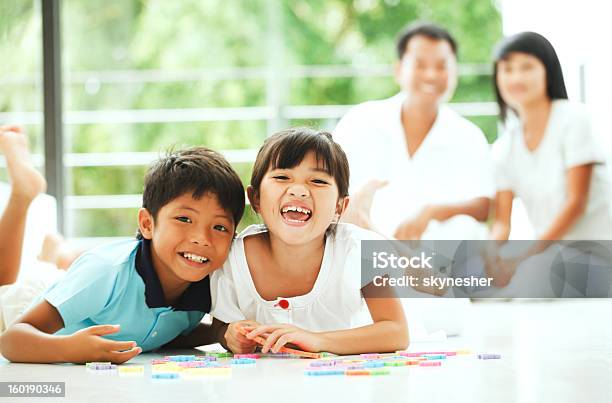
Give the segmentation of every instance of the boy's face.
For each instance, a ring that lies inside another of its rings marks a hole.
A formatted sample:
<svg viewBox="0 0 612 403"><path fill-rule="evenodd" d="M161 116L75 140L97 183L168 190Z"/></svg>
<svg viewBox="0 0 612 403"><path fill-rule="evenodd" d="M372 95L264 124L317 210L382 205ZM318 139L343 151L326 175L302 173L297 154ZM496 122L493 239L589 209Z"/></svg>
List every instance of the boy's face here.
<svg viewBox="0 0 612 403"><path fill-rule="evenodd" d="M143 238L151 240L151 248L152 260L163 286L177 286L184 285L188 282L196 282L201 280L213 271L221 267L227 258L235 230L232 216L219 204L217 197L211 194L205 194L196 201L189 192L174 199L162 207L155 220L146 209L140 209L139 214L139 225Z"/></svg>

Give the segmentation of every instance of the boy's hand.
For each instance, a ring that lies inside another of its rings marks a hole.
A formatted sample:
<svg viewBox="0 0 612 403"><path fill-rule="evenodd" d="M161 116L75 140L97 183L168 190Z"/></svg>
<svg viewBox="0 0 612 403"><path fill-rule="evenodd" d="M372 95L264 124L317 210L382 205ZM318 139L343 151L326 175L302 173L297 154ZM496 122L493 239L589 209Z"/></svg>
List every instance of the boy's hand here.
<svg viewBox="0 0 612 403"><path fill-rule="evenodd" d="M141 348L137 346L135 341L116 341L110 340L100 337L101 336L118 332L121 326L117 325L98 325L82 329L69 336L66 337L68 348L70 352L68 359L69 362L82 363L98 361L103 362L109 361L116 364L121 364L131 359L142 352Z"/></svg>
<svg viewBox="0 0 612 403"><path fill-rule="evenodd" d="M258 336L266 337L266 341L261 348L262 353L266 353L269 351L275 353L279 352L280 348L289 343L295 345L300 349L305 351L316 352L322 351L323 338L321 334L307 331L289 324L276 324L274 325L260 325L247 334L245 338L252 339Z"/></svg>
<svg viewBox="0 0 612 403"><path fill-rule="evenodd" d="M260 325L256 321L244 320L229 324L224 336L225 338L227 347L234 353L242 354L254 352L257 346L256 342L245 337L239 330L240 327L250 330Z"/></svg>

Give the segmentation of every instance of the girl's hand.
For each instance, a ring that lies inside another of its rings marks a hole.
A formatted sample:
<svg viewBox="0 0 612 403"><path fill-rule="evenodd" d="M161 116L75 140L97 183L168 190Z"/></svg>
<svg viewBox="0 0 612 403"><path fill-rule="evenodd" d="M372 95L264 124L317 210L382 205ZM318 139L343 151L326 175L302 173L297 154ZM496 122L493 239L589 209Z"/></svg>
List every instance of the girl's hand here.
<svg viewBox="0 0 612 403"><path fill-rule="evenodd" d="M247 320L230 323L225 333L226 346L235 354L240 354L253 353L257 347L257 343L254 341L245 337L239 330L240 327L249 330L251 330L261 325L255 321Z"/></svg>
<svg viewBox="0 0 612 403"><path fill-rule="evenodd" d="M323 336L319 333L310 332L288 324L276 324L274 325L260 325L245 336L249 339L253 339L258 336L263 336L266 340L261 349L262 353L266 353L270 351L274 353L279 352L280 348L289 343L295 345L301 350L313 352L318 352L323 350L322 346L324 341Z"/></svg>
<svg viewBox="0 0 612 403"><path fill-rule="evenodd" d="M66 348L70 355L67 361L76 363L97 362L111 362L117 364L123 363L131 359L142 352L141 348L137 346L135 341L117 341L106 339L100 336L116 333L120 330L120 325L98 325L82 329L66 337Z"/></svg>

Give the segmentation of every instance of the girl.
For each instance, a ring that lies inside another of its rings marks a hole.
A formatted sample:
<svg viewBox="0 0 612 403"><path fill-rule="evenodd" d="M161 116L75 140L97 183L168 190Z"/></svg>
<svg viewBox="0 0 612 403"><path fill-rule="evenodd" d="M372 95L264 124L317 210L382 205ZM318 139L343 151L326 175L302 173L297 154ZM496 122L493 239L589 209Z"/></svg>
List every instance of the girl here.
<svg viewBox="0 0 612 403"><path fill-rule="evenodd" d="M47 235L43 242L42 235L51 223L44 216L54 203L50 196L41 194L46 190L46 181L34 167L31 162L27 136L19 126L0 126L0 154L5 156L10 185L0 181L0 334L6 329L44 289L62 276L64 272L56 269L61 268L65 269L70 262L71 253L58 235ZM32 251L42 243L43 250L36 260ZM29 269L21 271L25 266Z"/></svg>
<svg viewBox="0 0 612 403"><path fill-rule="evenodd" d="M280 132L268 138L258 153L247 193L253 209L262 217L264 225L253 225L244 230L236 239L224 268L214 273L211 279L213 305L211 313L216 319L230 324L224 337L227 346L234 352L254 351L254 338L263 335L266 339L261 352L276 352L288 342L308 351L328 351L340 354L351 354L376 351L393 351L406 348L408 343L407 326L400 302L394 298L366 298L362 299L360 240L365 239L382 239L375 234L352 225L337 222L348 203L349 168L345 154L328 133L302 128L297 128ZM353 328L364 323L359 318L366 304L374 324ZM253 330L245 337L239 333L238 326L246 326Z"/></svg>
<svg viewBox="0 0 612 403"><path fill-rule="evenodd" d="M605 160L583 108L567 100L567 94L559 61L551 44L541 34L525 32L507 38L499 45L494 58L494 82L501 118L506 130L493 147L497 171L497 188L492 239L506 241L509 236L513 197L520 197L525 204L529 218L539 240L593 240L610 239L612 231ZM548 243L542 242L523 256L499 265L497 285L507 284L518 264L527 257L544 249Z"/></svg>

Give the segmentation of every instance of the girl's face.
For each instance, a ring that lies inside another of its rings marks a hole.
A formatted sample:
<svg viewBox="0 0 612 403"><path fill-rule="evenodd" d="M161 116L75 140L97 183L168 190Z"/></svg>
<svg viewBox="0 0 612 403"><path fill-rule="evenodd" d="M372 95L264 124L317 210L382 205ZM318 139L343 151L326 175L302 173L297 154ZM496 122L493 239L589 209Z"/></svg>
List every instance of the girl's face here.
<svg viewBox="0 0 612 403"><path fill-rule="evenodd" d="M342 211L346 202L339 200L338 188L333 177L326 173L317 162L314 152L308 152L301 163L293 168L279 169L270 169L263 177L258 194L254 194L251 187L249 191L249 197L254 208L260 214L271 235L280 238L283 242L293 245L304 244L323 236L330 225Z"/></svg>
<svg viewBox="0 0 612 403"><path fill-rule="evenodd" d="M497 85L500 93L504 101L513 109L523 109L531 104L547 99L547 92L546 88L547 84L546 70L544 64L537 58L526 53L516 52L512 52L505 59L501 60L497 63Z"/></svg>

